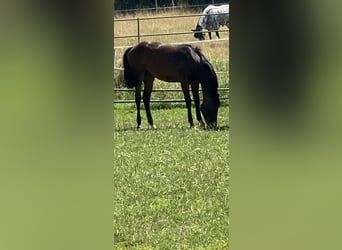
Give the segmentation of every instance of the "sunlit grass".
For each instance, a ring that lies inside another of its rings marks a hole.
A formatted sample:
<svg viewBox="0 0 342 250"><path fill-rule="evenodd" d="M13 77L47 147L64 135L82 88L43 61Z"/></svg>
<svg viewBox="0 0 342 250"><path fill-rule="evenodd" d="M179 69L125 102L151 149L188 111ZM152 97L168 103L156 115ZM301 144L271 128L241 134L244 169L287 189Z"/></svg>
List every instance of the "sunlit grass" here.
<svg viewBox="0 0 342 250"><path fill-rule="evenodd" d="M219 114L219 131L211 131L200 129L190 129L186 117L186 109L179 107L152 110L158 129L151 129L147 125L143 110L143 121L144 129L136 130L135 117L136 115L134 105L118 104L114 111L114 213L114 241L115 249L228 249L228 230L229 222L228 205L228 182L229 176L228 153L228 107L223 107Z"/></svg>

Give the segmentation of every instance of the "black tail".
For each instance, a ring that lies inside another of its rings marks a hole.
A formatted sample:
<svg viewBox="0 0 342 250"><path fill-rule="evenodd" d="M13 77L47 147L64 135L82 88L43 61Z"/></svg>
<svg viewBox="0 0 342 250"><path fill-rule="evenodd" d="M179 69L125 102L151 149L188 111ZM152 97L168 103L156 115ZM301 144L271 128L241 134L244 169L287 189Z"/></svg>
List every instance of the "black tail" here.
<svg viewBox="0 0 342 250"><path fill-rule="evenodd" d="M134 47L129 47L124 53L123 57L124 73L124 82L126 86L126 87L131 88L135 87L138 83L138 78L136 73L129 64L127 55L128 53Z"/></svg>

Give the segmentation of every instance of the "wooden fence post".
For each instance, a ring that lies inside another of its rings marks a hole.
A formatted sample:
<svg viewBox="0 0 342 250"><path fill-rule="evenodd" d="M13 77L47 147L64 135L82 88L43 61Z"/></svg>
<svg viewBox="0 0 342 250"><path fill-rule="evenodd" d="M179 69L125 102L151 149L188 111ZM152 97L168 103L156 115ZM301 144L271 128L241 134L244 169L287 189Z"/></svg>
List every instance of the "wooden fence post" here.
<svg viewBox="0 0 342 250"><path fill-rule="evenodd" d="M114 65L116 61L116 50L114 46Z"/></svg>

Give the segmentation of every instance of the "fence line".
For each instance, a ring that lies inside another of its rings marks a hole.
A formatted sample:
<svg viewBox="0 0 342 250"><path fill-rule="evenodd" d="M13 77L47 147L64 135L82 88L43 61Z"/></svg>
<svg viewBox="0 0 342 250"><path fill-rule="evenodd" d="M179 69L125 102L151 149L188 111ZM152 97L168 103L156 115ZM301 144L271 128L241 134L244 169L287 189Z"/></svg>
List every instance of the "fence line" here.
<svg viewBox="0 0 342 250"><path fill-rule="evenodd" d="M161 10L178 9L194 9L202 7L202 8L207 6L210 4L216 5L229 4L227 3L215 3L215 1L214 0L210 2L212 3L203 4L191 5L184 6L182 5L174 5L174 3L172 0L172 6L159 6L156 4L155 3L155 7L146 8L140 9L142 8L134 8L130 9L116 10L114 8L114 13L134 12L139 11L139 12L144 11L157 11Z"/></svg>
<svg viewBox="0 0 342 250"><path fill-rule="evenodd" d="M214 72L218 75L223 74L227 74L227 72L225 71L220 71L216 72L216 71ZM124 68L120 68L114 67L114 70L123 71L124 71Z"/></svg>
<svg viewBox="0 0 342 250"><path fill-rule="evenodd" d="M173 89L169 88L171 89L152 89L152 92L178 92L183 90L181 89ZM122 92L120 91L127 92L135 92L135 90L134 89L122 88L114 88L113 91ZM229 92L229 88L219 88L216 90L220 91L224 91ZM202 91L200 88L199 91ZM143 88L141 91L143 92Z"/></svg>
<svg viewBox="0 0 342 250"><path fill-rule="evenodd" d="M156 102L163 103L181 102L185 102L185 99L151 99L150 102L153 103L158 103ZM182 92L182 89L152 89L152 92ZM113 99L113 103L135 103L135 100L130 99L126 100L115 99L114 101ZM117 92L133 92L136 90L132 89L126 89L114 88L113 90ZM228 92L228 95L229 95L229 88L218 88L218 91L224 92ZM229 96L224 96L220 96L219 99L222 100L229 100ZM200 98L200 102L201 101L204 99ZM191 98L191 101L193 101L193 98ZM200 92L203 90L199 89Z"/></svg>
<svg viewBox="0 0 342 250"><path fill-rule="evenodd" d="M169 43L170 44L191 44L202 43L219 42L224 41L228 41L230 40L225 38L221 38L219 39L206 40L190 41L181 42ZM125 45L123 46L114 46L114 49L123 49L128 48L133 46L131 45ZM135 35L134 37L136 37Z"/></svg>
<svg viewBox="0 0 342 250"><path fill-rule="evenodd" d="M198 5L182 6L175 6L157 7L146 8L140 9L136 8L132 9L116 10L114 10L114 13L134 12L137 11L141 12L142 11L156 11L160 10L177 9L187 9L203 7L207 6L209 4L200 4L202 5Z"/></svg>
<svg viewBox="0 0 342 250"><path fill-rule="evenodd" d="M128 38L139 37L137 38L152 36L161 36L178 35L189 34L193 34L193 32L173 32L169 33L164 33L146 34L139 34L138 36L136 35L118 36L116 37L113 36L113 38L119 39ZM209 32L227 32L230 30L228 29L224 29L222 30L213 30ZM200 31L203 33L207 33L210 31Z"/></svg>
<svg viewBox="0 0 342 250"><path fill-rule="evenodd" d="M140 21L157 19L178 18L186 17L203 16L209 16L212 14L189 14L185 15L174 15L170 16L150 17L143 17L119 19L113 19L114 23L117 22L132 21L136 21L137 23L137 35L114 36L112 37L116 39L125 38L130 38L137 37L139 43L141 37L152 36L176 35L187 34L191 34L194 32L177 32L169 33L149 34L140 34ZM210 32L225 32L229 31L229 29L227 30L214 30ZM220 13L218 14L214 14L217 15L226 15L226 13ZM201 31L204 33L208 33L210 31L203 31L205 30Z"/></svg>
<svg viewBox="0 0 342 250"><path fill-rule="evenodd" d="M176 15L164 16L150 17L146 17L128 18L114 18L113 20L114 22L127 21L134 21L140 19L138 20L143 20L160 19L175 18L186 17L203 16L210 16L213 14L188 14L184 15ZM225 15L228 13L218 13L214 15Z"/></svg>

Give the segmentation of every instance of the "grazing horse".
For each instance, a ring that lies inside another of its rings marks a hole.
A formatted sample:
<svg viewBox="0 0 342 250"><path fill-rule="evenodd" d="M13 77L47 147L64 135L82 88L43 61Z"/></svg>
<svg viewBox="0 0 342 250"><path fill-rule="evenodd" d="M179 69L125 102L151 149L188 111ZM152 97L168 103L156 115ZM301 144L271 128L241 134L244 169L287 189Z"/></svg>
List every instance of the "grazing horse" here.
<svg viewBox="0 0 342 250"><path fill-rule="evenodd" d="M154 80L155 78L169 82L180 82L184 96L188 114L188 121L193 128L194 124L191 111L191 100L189 90L190 84L195 105L197 119L203 127L205 123L202 121L201 112L208 127L216 127L217 123L217 116L219 104L218 83L216 74L212 66L202 53L199 48L187 44L177 45L166 44L155 42L147 42L145 41L127 49L124 53L123 59L124 69L124 78L126 86L130 88L135 87L135 100L137 111L137 128L141 127L140 105L141 99L141 90L142 82L144 82L143 99L148 122L153 128L155 128L150 109L150 98ZM199 83L201 83L203 94L203 102L200 107L199 88Z"/></svg>
<svg viewBox="0 0 342 250"><path fill-rule="evenodd" d="M220 26L229 26L229 6L228 4L226 5L222 5L218 6L210 5L205 8L203 12L198 21L197 25L195 29L191 29L196 33L194 33L194 37L200 40L205 40L204 33L201 31L204 29L208 29L209 39L211 39L211 31L215 31L217 37L220 38L219 33L218 31Z"/></svg>

